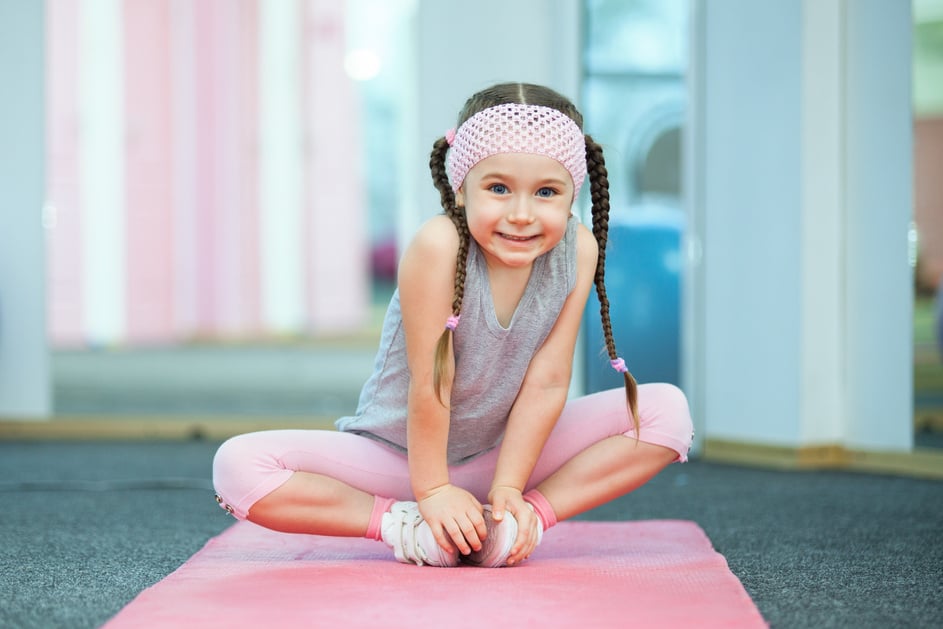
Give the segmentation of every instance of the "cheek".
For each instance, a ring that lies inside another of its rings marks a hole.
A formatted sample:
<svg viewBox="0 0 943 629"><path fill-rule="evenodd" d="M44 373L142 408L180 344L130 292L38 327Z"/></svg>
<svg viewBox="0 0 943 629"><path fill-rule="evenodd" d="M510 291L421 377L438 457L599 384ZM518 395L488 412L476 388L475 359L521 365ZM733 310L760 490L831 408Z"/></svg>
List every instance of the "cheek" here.
<svg viewBox="0 0 943 629"><path fill-rule="evenodd" d="M564 208L555 208L545 214L543 222L550 229L561 232L565 231L571 214L568 208Z"/></svg>
<svg viewBox="0 0 943 629"><path fill-rule="evenodd" d="M470 232L473 237L479 236L486 227L486 221L484 221L480 213L476 212L469 212L466 207L466 223Z"/></svg>
<svg viewBox="0 0 943 629"><path fill-rule="evenodd" d="M466 218L470 226L474 223L478 225L486 225L499 220L504 216L504 212L499 204L491 203L476 197L471 197L466 199L467 203L465 210Z"/></svg>

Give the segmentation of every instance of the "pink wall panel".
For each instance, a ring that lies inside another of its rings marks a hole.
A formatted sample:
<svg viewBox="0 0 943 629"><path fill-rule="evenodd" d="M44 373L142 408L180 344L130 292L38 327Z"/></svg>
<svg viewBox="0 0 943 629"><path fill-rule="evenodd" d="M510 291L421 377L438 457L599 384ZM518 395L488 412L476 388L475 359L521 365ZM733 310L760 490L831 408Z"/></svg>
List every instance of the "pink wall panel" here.
<svg viewBox="0 0 943 629"><path fill-rule="evenodd" d="M125 138L125 240L127 337L116 341L134 344L172 343L197 339L263 338L272 333L263 326L260 224L259 22L260 0L121 0L124 117L118 121ZM358 115L352 87L343 73L344 4L321 0L299 2L298 26L303 35L302 81L307 147L305 170L305 251L307 328L299 332L329 333L359 326L368 313L367 259L359 163ZM49 231L50 340L57 346L85 344L82 209L79 205L81 139L78 133L79 28L84 4L73 0L47 0L49 201L57 210L55 227Z"/></svg>
<svg viewBox="0 0 943 629"><path fill-rule="evenodd" d="M258 54L259 0L241 0L240 4L242 8L241 33L242 46L238 58L238 66L241 77L239 100L242 104L242 112L237 133L239 137L238 151L241 175L238 180L242 226L241 239L242 254L239 278L242 301L241 315L245 332L250 335L262 332L261 303L260 249L259 240L260 221L259 212L259 116L258 95L259 91Z"/></svg>
<svg viewBox="0 0 943 629"><path fill-rule="evenodd" d="M216 173L218 159L217 148L219 129L216 108L225 95L217 93L215 81L218 59L215 53L218 38L220 34L217 19L218 3L214 1L193 3L194 19L193 44L194 88L192 105L195 113L194 152L197 162L193 165L196 182L194 215L183 218L192 224L193 240L189 243L192 248L190 255L193 292L186 297L192 300L195 317L191 333L199 337L211 336L214 327L217 306L214 279L222 270L219 266L219 250L216 224L224 218L219 215Z"/></svg>
<svg viewBox="0 0 943 629"><path fill-rule="evenodd" d="M125 162L127 302L128 342L140 344L171 341L173 337L173 287L172 283L173 221L171 188L170 113L170 16L167 3L148 0L127 0L124 5L125 133L126 158Z"/></svg>
<svg viewBox="0 0 943 629"><path fill-rule="evenodd" d="M257 138L257 0L203 2L172 4L172 31L176 57L173 69L173 176L177 239L174 272L176 278L177 334L181 338L259 335L259 306L257 224L257 159L254 155Z"/></svg>
<svg viewBox="0 0 943 629"><path fill-rule="evenodd" d="M194 14L195 3L183 1L169 2L170 16L171 64L169 97L171 102L171 179L173 211L173 235L172 272L174 291L174 326L175 338L188 339L197 325L196 295L198 291L194 270L199 258L195 240L194 220L198 213L197 194L198 183L197 124L195 108L196 74L194 66L197 35Z"/></svg>
<svg viewBox="0 0 943 629"><path fill-rule="evenodd" d="M214 92L217 96L214 121L217 130L214 149L215 161L212 183L215 189L216 215L219 220L215 226L217 268L226 270L216 275L214 325L222 335L241 335L249 330L254 317L252 299L258 292L246 279L258 276L252 267L259 265L250 252L257 233L254 229L256 204L251 181L255 179L255 163L244 158L248 133L250 141L256 109L253 105L258 97L256 85L248 83L255 77L255 58L246 56L245 51L256 52L251 40L255 37L243 24L254 25L254 4L225 0L217 5L214 50Z"/></svg>
<svg viewBox="0 0 943 629"><path fill-rule="evenodd" d="M343 4L325 0L307 0L303 63L307 145L305 166L308 273L307 286L308 314L311 330L352 330L364 324L368 303L368 250L361 170L362 155L359 132L359 107L351 81L344 71L345 33Z"/></svg>
<svg viewBox="0 0 943 629"><path fill-rule="evenodd" d="M78 56L77 3L72 0L47 0L47 125L47 204L55 210L49 217L53 223L47 231L48 262L47 273L50 336L62 345L78 345L85 341L82 302L82 254L81 211L79 197L77 79L80 60Z"/></svg>
<svg viewBox="0 0 943 629"><path fill-rule="evenodd" d="M188 55L178 55L173 74L174 103L174 187L177 197L176 298L178 302L177 334L183 338L228 337L262 334L259 323L258 204L257 196L258 144L257 33L258 11L257 0L213 0L209 2L177 4L174 9L173 41Z"/></svg>

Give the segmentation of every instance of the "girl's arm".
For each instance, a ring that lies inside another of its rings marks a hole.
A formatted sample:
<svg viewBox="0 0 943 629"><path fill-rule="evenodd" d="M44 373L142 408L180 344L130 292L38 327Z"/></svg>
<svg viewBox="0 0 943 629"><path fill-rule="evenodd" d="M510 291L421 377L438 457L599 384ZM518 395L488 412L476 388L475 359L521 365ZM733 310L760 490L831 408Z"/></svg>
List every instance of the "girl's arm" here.
<svg viewBox="0 0 943 629"><path fill-rule="evenodd" d="M480 540L486 533L481 504L468 492L450 484L447 460L447 447L450 417L448 387L443 387L441 403L435 394L433 376L435 348L451 312L459 234L446 216L436 216L422 226L403 256L399 266L398 283L410 378L409 382L407 420L407 450L411 484L422 514L442 548L452 553L456 548L464 554L481 547Z"/></svg>
<svg viewBox="0 0 943 629"><path fill-rule="evenodd" d="M577 280L550 334L531 361L518 396L510 413L506 432L501 447L489 499L493 505L496 519L500 519L505 509L511 512L518 521L521 530L512 552L509 563L515 563L529 554L537 540L526 538L536 521L521 496L546 441L565 405L570 382L575 345L586 301L593 282L598 254L598 246L592 233L584 226L580 224L577 239Z"/></svg>

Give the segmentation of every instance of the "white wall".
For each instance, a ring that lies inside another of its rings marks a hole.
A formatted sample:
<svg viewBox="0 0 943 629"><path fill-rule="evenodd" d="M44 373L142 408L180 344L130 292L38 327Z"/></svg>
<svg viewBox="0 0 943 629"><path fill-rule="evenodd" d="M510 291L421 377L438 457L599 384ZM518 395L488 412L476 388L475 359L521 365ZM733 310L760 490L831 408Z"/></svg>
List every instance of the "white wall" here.
<svg viewBox="0 0 943 629"><path fill-rule="evenodd" d="M878 449L909 449L912 442L911 278L907 258L907 229L911 214L910 75L910 4L869 0L768 0L701 0L695 4L687 185L695 242L702 254L689 273L685 329L693 340L684 357L702 438L792 446L831 444Z"/></svg>
<svg viewBox="0 0 943 629"><path fill-rule="evenodd" d="M0 126L0 226L0 417L32 418L48 415L51 406L46 345L45 284L45 253L42 215L44 200L44 14L42 2L0 2L0 83L4 88Z"/></svg>

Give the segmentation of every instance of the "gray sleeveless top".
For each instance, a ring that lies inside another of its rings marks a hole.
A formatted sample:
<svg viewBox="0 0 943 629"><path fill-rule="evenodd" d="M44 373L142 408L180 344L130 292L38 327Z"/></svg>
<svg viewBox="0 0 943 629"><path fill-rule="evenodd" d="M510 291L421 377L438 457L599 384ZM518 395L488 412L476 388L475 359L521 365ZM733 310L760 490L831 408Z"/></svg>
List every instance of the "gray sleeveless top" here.
<svg viewBox="0 0 943 629"><path fill-rule="evenodd" d="M455 376L451 396L451 412L447 451L448 464L452 465L465 462L497 446L502 438L510 410L517 396L530 361L549 334L576 280L576 218L570 217L564 237L555 248L535 260L525 291L507 329L499 323L495 311L484 257L473 240L470 244L464 297L460 323L454 333L453 345L456 361ZM355 433L377 440L401 452L406 452L407 401L409 377L398 289L393 296L385 317L373 373L362 389L356 415L337 419L337 430Z"/></svg>

